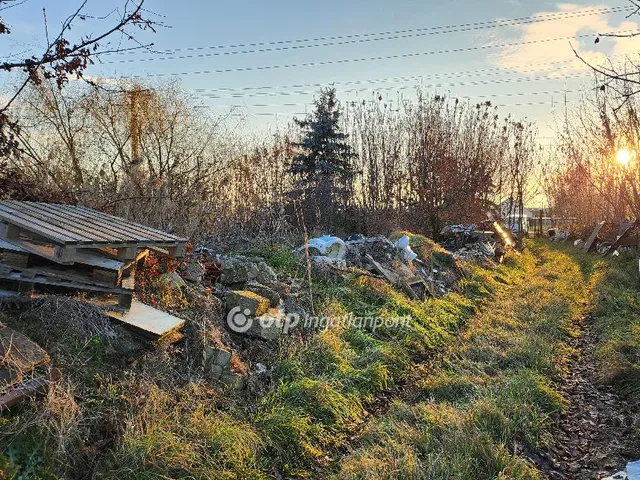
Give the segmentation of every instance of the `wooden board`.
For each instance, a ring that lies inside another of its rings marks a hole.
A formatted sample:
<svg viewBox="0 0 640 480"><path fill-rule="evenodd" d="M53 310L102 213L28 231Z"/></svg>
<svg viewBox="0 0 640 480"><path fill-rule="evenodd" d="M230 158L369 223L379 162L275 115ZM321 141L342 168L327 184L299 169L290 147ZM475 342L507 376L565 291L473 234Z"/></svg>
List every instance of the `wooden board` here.
<svg viewBox="0 0 640 480"><path fill-rule="evenodd" d="M127 313L113 312L106 312L110 317L123 324L126 328L130 328L135 332L152 339L160 339L165 336L182 328L185 322L184 320L137 301L133 301L130 309Z"/></svg>
<svg viewBox="0 0 640 480"><path fill-rule="evenodd" d="M30 275L30 272L25 273L17 269L4 268L0 268L0 279L4 287L14 288L21 292L30 293L35 286L39 287L39 291L44 291L55 294L76 295L82 292L86 292L90 294L98 294L116 299L115 306L121 309L126 309L130 308L133 298L133 291L128 289L120 288L112 288L67 280L41 274ZM92 302L90 298L88 302L105 309L114 306L113 302Z"/></svg>
<svg viewBox="0 0 640 480"><path fill-rule="evenodd" d="M60 379L62 375L58 369L54 368L50 370L48 377L37 378L28 380L21 383L4 395L0 395L0 413L12 407L34 397L38 394L42 394L46 392L51 383Z"/></svg>
<svg viewBox="0 0 640 480"><path fill-rule="evenodd" d="M0 237L30 252L63 264L72 264L78 249L97 248L112 248L117 250L119 258L128 260L134 259L139 248L161 248L166 250L170 256L179 257L184 256L186 249L186 239L84 207L78 206L4 200L0 202Z"/></svg>
<svg viewBox="0 0 640 480"><path fill-rule="evenodd" d="M599 223L598 223L594 229L590 236L585 243L583 249L585 252L589 252L595 245L594 244L596 240L597 236L604 225L606 223L603 221Z"/></svg>
<svg viewBox="0 0 640 480"><path fill-rule="evenodd" d="M23 375L29 372L39 366L49 363L50 359L48 355L42 348L22 334L8 327L4 326L0 328L0 387L13 384L21 379Z"/></svg>
<svg viewBox="0 0 640 480"><path fill-rule="evenodd" d="M620 235L612 245L610 251L615 251L618 247L623 246L639 246L638 230L640 227L640 222L637 218L634 222L631 222L624 226Z"/></svg>

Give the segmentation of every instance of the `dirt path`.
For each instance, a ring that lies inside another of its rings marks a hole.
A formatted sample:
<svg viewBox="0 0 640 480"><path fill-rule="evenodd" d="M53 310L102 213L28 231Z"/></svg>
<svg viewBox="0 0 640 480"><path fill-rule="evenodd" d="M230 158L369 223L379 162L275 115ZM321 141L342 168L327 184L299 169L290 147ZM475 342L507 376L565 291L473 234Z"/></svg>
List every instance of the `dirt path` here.
<svg viewBox="0 0 640 480"><path fill-rule="evenodd" d="M615 393L611 387L598 385L596 378L597 366L594 351L596 339L588 324L583 333L575 342L574 346L582 355L573 365L566 381L563 392L569 402L568 412L558 418L552 431L554 443L540 460L541 467L552 480L578 479L582 480L601 479L624 469L626 463L639 457L637 433L640 429L640 405L631 403Z"/></svg>

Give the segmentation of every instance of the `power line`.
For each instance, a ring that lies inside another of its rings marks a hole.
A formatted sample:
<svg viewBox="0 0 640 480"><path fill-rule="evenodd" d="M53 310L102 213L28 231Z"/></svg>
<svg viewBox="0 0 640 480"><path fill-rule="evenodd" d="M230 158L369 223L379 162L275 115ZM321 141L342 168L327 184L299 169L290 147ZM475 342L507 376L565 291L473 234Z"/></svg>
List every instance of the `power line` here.
<svg viewBox="0 0 640 480"><path fill-rule="evenodd" d="M461 96L460 98L471 100L477 98L515 97L519 96L536 95L553 95L567 93L577 93L576 91L566 90L556 90L552 91L530 92L514 92L502 94L477 95L471 96ZM216 107L227 108L262 108L283 107L302 106L313 105L312 101L303 103L293 103L271 104L257 104L245 105L241 104L225 105L219 105ZM358 103L359 101L350 100L343 102L346 104ZM409 86L403 87L404 89L416 87L417 85L413 86ZM393 100L384 100L388 103L393 103Z"/></svg>
<svg viewBox="0 0 640 480"><path fill-rule="evenodd" d="M389 77L377 79L355 80L351 81L318 83L296 84L273 86L241 87L224 87L202 88L196 88L191 90L198 92L225 92L263 90L303 88L316 88L332 86L338 86L355 85L403 81L408 80L439 78L446 78L463 75L483 75L487 76L492 75L513 73L502 67L495 67L497 68L482 69L463 71L438 73L410 76ZM562 65L575 62L583 65L578 58L567 60L551 62L530 63L525 66L529 67ZM523 69L514 72L518 74L525 73L537 72L537 69ZM612 59L617 57L611 56Z"/></svg>
<svg viewBox="0 0 640 480"><path fill-rule="evenodd" d="M431 27L380 32L318 37L314 38L292 39L262 42L257 42L241 44L233 44L206 46L190 47L182 47L158 51L163 54L185 51L197 51L213 49L242 48L301 43L359 38L374 36L401 34L419 31L445 29L469 27L473 27L497 23L506 20L494 20L487 21ZM616 13L634 10L634 6L624 5L595 9L588 9L580 11L586 14L590 12L595 15L601 13ZM553 12L545 15L537 15L512 19L513 21L534 18L545 18L550 16L566 14L574 12ZM129 53L137 53L135 52L126 52Z"/></svg>
<svg viewBox="0 0 640 480"><path fill-rule="evenodd" d="M457 28L449 27L440 27L422 28L375 34L363 34L334 38L368 37L326 42L327 43L304 44L222 52L205 53L134 59L125 59L103 62L103 64L132 63L155 61L177 60L258 53L264 53L311 48L392 40L421 37L425 36L464 32L476 30L503 27L509 27L589 16L605 13L620 13L630 10L630 7L614 7L593 11L563 12L555 13L553 17L539 17L535 16L482 22L486 25L478 26ZM275 43L317 41L315 38L307 40L295 40L276 42L267 42L268 44ZM211 47L190 47L194 49L218 49L222 46L213 46ZM156 52L162 55L179 51L179 49ZM379 35L392 35L374 38L373 37ZM432 30L451 28L450 30ZM418 33L406 33L408 32L420 32Z"/></svg>
<svg viewBox="0 0 640 480"><path fill-rule="evenodd" d="M169 76L202 75L223 73L257 71L303 67L331 65L371 61L418 57L432 55L457 53L471 51L477 51L491 49L553 42L556 41L593 37L592 33L583 35L569 36L546 39L530 40L530 41L491 45L485 45L436 51L399 54L386 56L364 57L366 58L333 60L292 64L286 64L251 67L245 67L187 72L151 73L144 76L148 77L164 77ZM638 33L637 29L628 31L616 32L617 34L634 33ZM133 78L142 78L142 76L136 76Z"/></svg>
<svg viewBox="0 0 640 480"><path fill-rule="evenodd" d="M433 88L464 86L471 86L488 85L510 83L521 83L539 81L572 79L585 77L584 73L576 73L571 75L566 75L561 78L556 78L549 76L525 77L511 78L492 80L478 80L458 82L423 84L418 84L398 87L398 86L363 88L355 88L340 90L340 93L353 93L363 91L378 91L401 90L418 87ZM274 92L261 92L245 94L237 94L225 96L201 92L197 90L193 90L204 98L215 99L225 99L244 98L267 97L289 96L304 95L312 95L318 93L315 91L304 91L298 90ZM404 77L405 80L419 80L424 77L417 76L415 77Z"/></svg>
<svg viewBox="0 0 640 480"><path fill-rule="evenodd" d="M497 104L492 103L492 107L500 108L517 107L545 106L555 106L553 101L547 100L548 101L528 102L524 102L508 104ZM298 115L302 116L308 114L308 112L257 112L251 113L247 112L246 115L249 116L277 116L290 117ZM222 107L216 107L210 106L207 108L224 108ZM571 104L576 102L570 101L566 104Z"/></svg>

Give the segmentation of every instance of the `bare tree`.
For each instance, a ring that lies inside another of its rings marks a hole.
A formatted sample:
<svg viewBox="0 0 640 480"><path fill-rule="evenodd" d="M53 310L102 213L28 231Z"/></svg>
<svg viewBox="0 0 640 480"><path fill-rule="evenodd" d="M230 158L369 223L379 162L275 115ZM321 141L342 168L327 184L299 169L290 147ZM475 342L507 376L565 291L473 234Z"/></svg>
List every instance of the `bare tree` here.
<svg viewBox="0 0 640 480"><path fill-rule="evenodd" d="M58 88L62 88L72 76L81 79L87 67L93 63L95 58L105 54L146 47L137 43L134 47L123 48L119 46L114 48L109 46L108 39L119 32L127 40L136 42L132 33L128 31L129 27L138 27L142 29L153 29L155 24L142 16L144 0L126 0L122 13L112 23L110 15L102 19L106 23L111 23L99 34L88 33L81 36L79 42L73 43L67 40L70 31L76 22L91 18L86 11L87 0L84 0L79 6L63 23L55 36L50 36L45 11L44 15L46 46L42 52L29 58L17 61L0 63L0 70L7 72L18 70L24 72L24 78L5 104L0 109L0 157L5 157L17 151L18 147L17 136L20 130L19 122L10 115L10 108L16 100L25 90L28 85L40 85L44 80L53 79ZM0 0L0 12L23 4L14 0ZM0 34L7 35L11 33L10 24L0 17Z"/></svg>

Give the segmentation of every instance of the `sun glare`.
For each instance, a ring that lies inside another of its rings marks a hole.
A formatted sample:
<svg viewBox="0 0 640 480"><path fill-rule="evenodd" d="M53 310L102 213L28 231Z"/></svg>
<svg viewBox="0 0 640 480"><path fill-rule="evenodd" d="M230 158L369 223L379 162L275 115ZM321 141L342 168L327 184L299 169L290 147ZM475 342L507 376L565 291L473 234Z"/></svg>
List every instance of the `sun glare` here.
<svg viewBox="0 0 640 480"><path fill-rule="evenodd" d="M631 154L627 148L622 148L618 150L617 155L617 161L622 165L626 167L628 165L631 158Z"/></svg>

